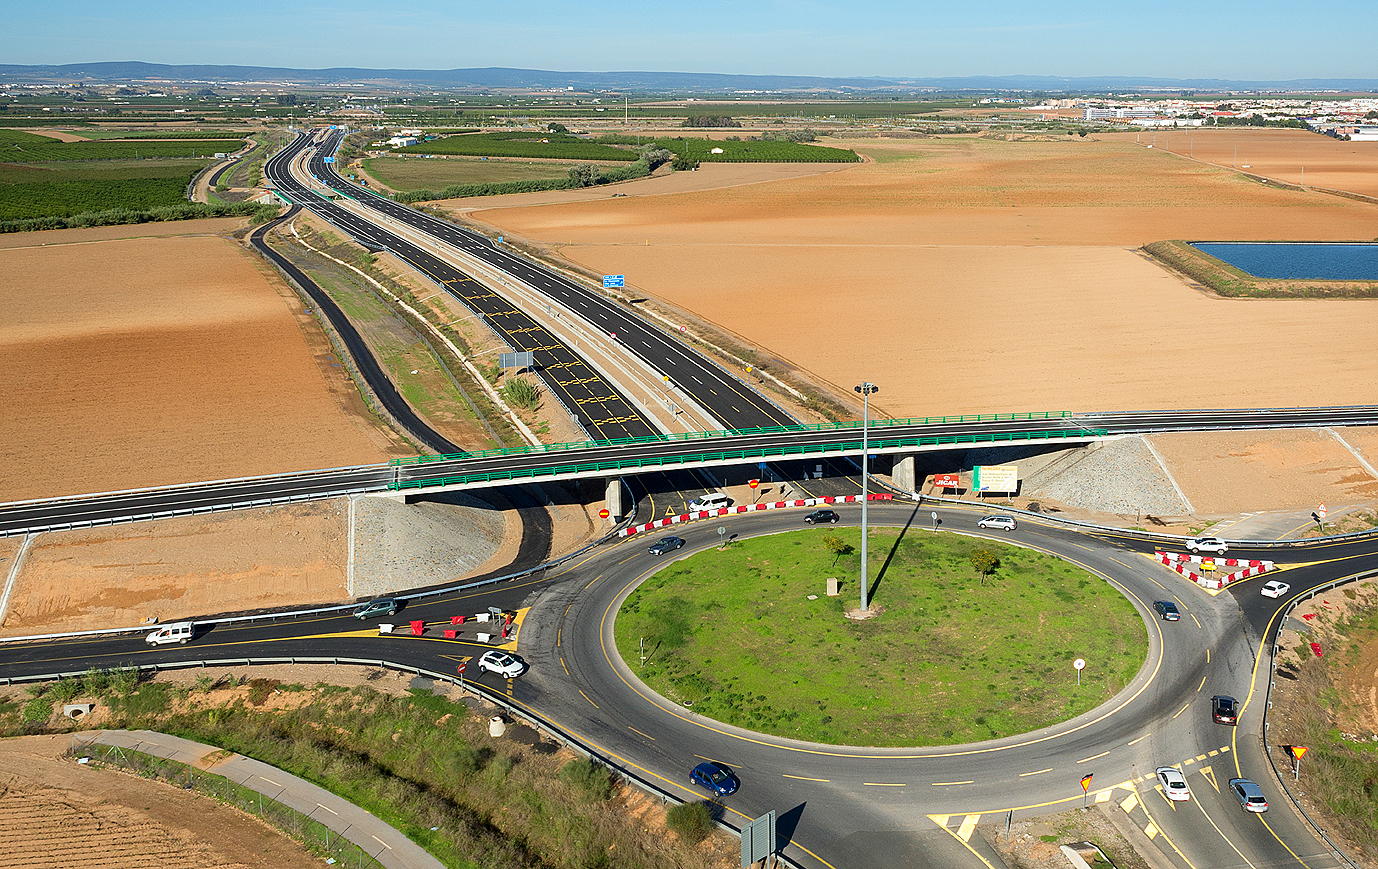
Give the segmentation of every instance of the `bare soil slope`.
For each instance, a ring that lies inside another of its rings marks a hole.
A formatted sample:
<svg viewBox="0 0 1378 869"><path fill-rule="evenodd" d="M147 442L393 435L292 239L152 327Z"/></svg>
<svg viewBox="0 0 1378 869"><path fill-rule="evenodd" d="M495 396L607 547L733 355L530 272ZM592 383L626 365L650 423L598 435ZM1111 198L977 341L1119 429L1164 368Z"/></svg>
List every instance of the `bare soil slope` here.
<svg viewBox="0 0 1378 869"><path fill-rule="evenodd" d="M127 236L98 241L103 232L83 230L31 234L29 245L0 249L0 357L0 391L9 402L0 422L0 501L6 501L382 461L391 453L390 439L376 429L351 384L344 379L322 332L289 289L234 242L216 236L128 237L130 227L117 227Z"/></svg>

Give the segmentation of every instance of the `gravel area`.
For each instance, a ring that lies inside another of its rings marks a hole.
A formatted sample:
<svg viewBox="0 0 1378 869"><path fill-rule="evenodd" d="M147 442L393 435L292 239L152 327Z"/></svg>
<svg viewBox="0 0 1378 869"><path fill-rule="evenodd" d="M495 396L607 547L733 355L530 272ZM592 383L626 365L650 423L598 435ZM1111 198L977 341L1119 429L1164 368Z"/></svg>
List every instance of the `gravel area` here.
<svg viewBox="0 0 1378 869"><path fill-rule="evenodd" d="M1048 499L1097 512L1134 515L1139 512L1164 516L1181 516L1191 511L1176 491L1172 483L1141 437L1130 437L1111 441L1076 452L1078 459L1058 468L1047 468L1049 472L1033 479L1020 473L1027 481L1023 497Z"/></svg>
<svg viewBox="0 0 1378 869"><path fill-rule="evenodd" d="M421 503L407 505L385 498L360 498L355 502L354 563L354 595L362 597L451 582L477 572L509 546L504 545L508 536L519 537L520 528L510 536L503 513L491 505L463 492L452 492Z"/></svg>

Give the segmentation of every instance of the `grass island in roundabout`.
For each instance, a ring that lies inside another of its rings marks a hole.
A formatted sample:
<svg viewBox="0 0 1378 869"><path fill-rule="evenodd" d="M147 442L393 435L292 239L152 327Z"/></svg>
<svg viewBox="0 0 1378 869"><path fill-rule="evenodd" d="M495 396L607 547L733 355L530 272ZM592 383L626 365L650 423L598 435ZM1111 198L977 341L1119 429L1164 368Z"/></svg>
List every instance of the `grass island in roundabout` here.
<svg viewBox="0 0 1378 869"><path fill-rule="evenodd" d="M857 609L860 529L817 528L745 539L668 564L630 593L614 622L618 650L628 667L656 692L709 718L766 734L827 744L887 747L953 745L1024 733L1075 717L1114 697L1136 674L1147 656L1147 628L1134 606L1112 584L1055 556L980 538L872 527L869 543L873 617L856 621L844 613ZM843 580L837 598L824 594L829 576ZM1079 686L1074 660L1086 660Z"/></svg>

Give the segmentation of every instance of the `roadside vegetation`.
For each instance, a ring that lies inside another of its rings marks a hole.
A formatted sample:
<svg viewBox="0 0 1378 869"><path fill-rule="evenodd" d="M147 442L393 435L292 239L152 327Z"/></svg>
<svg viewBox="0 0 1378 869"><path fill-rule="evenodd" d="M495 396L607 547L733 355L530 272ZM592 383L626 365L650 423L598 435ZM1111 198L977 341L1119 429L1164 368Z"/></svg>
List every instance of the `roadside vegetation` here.
<svg viewBox="0 0 1378 869"><path fill-rule="evenodd" d="M226 139L171 141L101 141L61 142L53 138L20 131L0 129L0 163L24 163L161 158L210 158L216 153L238 151L244 144L243 139Z"/></svg>
<svg viewBox="0 0 1378 869"><path fill-rule="evenodd" d="M194 688L158 681L140 682L132 670L90 671L84 678L28 687L28 699L0 701L0 735L67 732L82 725L52 717L56 703L91 699L106 712L102 727L158 730L217 746L266 762L313 782L357 804L403 831L447 866L504 869L583 869L613 865L630 869L670 867L700 869L723 864L736 843L726 841L714 847L683 847L683 836L667 836L660 805L614 779L606 768L538 739L530 729L498 739L487 736L486 714L423 689L396 696L365 687L283 685L271 679L201 679Z"/></svg>
<svg viewBox="0 0 1378 869"><path fill-rule="evenodd" d="M1363 581L1324 594L1312 618L1290 618L1288 623L1307 625L1296 646L1279 653L1274 690L1271 699L1269 751L1293 792L1304 795L1304 805L1325 831L1342 836L1350 858L1366 866L1378 859L1378 713L1371 701L1378 677L1378 594L1372 581ZM1287 744L1307 747L1300 765L1300 782L1293 784ZM1298 634L1285 630L1280 637L1297 639ZM1322 652L1319 656L1310 645L1313 641Z"/></svg>
<svg viewBox="0 0 1378 869"><path fill-rule="evenodd" d="M1168 240L1147 244L1143 250L1165 265L1224 297L1244 298L1378 298L1378 281L1333 281L1266 279L1256 277L1198 249L1183 240Z"/></svg>
<svg viewBox="0 0 1378 869"><path fill-rule="evenodd" d="M1032 731L1086 712L1117 694L1137 673L1147 654L1146 628L1137 611L1113 586L1067 562L1042 553L977 538L925 531L873 530L870 539L872 602L880 614L865 620L845 619L843 611L857 607L860 530L819 528L750 539L666 565L629 596L616 619L617 647L627 665L660 694L714 719L779 736L832 744L915 746L960 744ZM826 578L841 577L841 597L825 596ZM1078 657L1088 662L1079 687L1072 661ZM641 664L641 639L648 659Z"/></svg>
<svg viewBox="0 0 1378 869"><path fill-rule="evenodd" d="M115 209L93 212L85 212L63 217L47 217L11 220L0 222L0 233L21 232L158 222L176 221L220 217L249 217L254 225L276 218L279 206L247 202L206 204L183 201L176 205L162 206L145 210Z"/></svg>

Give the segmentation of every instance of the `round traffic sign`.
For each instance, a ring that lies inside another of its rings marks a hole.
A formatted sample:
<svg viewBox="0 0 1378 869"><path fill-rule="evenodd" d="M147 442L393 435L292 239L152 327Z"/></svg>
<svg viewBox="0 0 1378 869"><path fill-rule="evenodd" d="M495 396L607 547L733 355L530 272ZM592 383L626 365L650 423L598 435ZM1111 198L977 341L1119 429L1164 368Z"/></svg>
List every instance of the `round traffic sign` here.
<svg viewBox="0 0 1378 869"><path fill-rule="evenodd" d="M756 489L760 484L760 479L748 479L748 484L751 489Z"/></svg>
<svg viewBox="0 0 1378 869"><path fill-rule="evenodd" d="M1078 658L1073 663L1074 668L1079 671L1085 668L1086 662L1084 659Z"/></svg>
<svg viewBox="0 0 1378 869"><path fill-rule="evenodd" d="M610 515L610 511L605 508L599 511L600 518L607 519Z"/></svg>
<svg viewBox="0 0 1378 869"><path fill-rule="evenodd" d="M717 533L718 533L720 537L726 533L725 527L720 526L718 529Z"/></svg>
<svg viewBox="0 0 1378 869"><path fill-rule="evenodd" d="M687 328L685 325L681 325L680 324L679 329L682 333L687 332Z"/></svg>
<svg viewBox="0 0 1378 869"><path fill-rule="evenodd" d="M458 674L462 675L466 670L466 663L458 663L457 670Z"/></svg>

